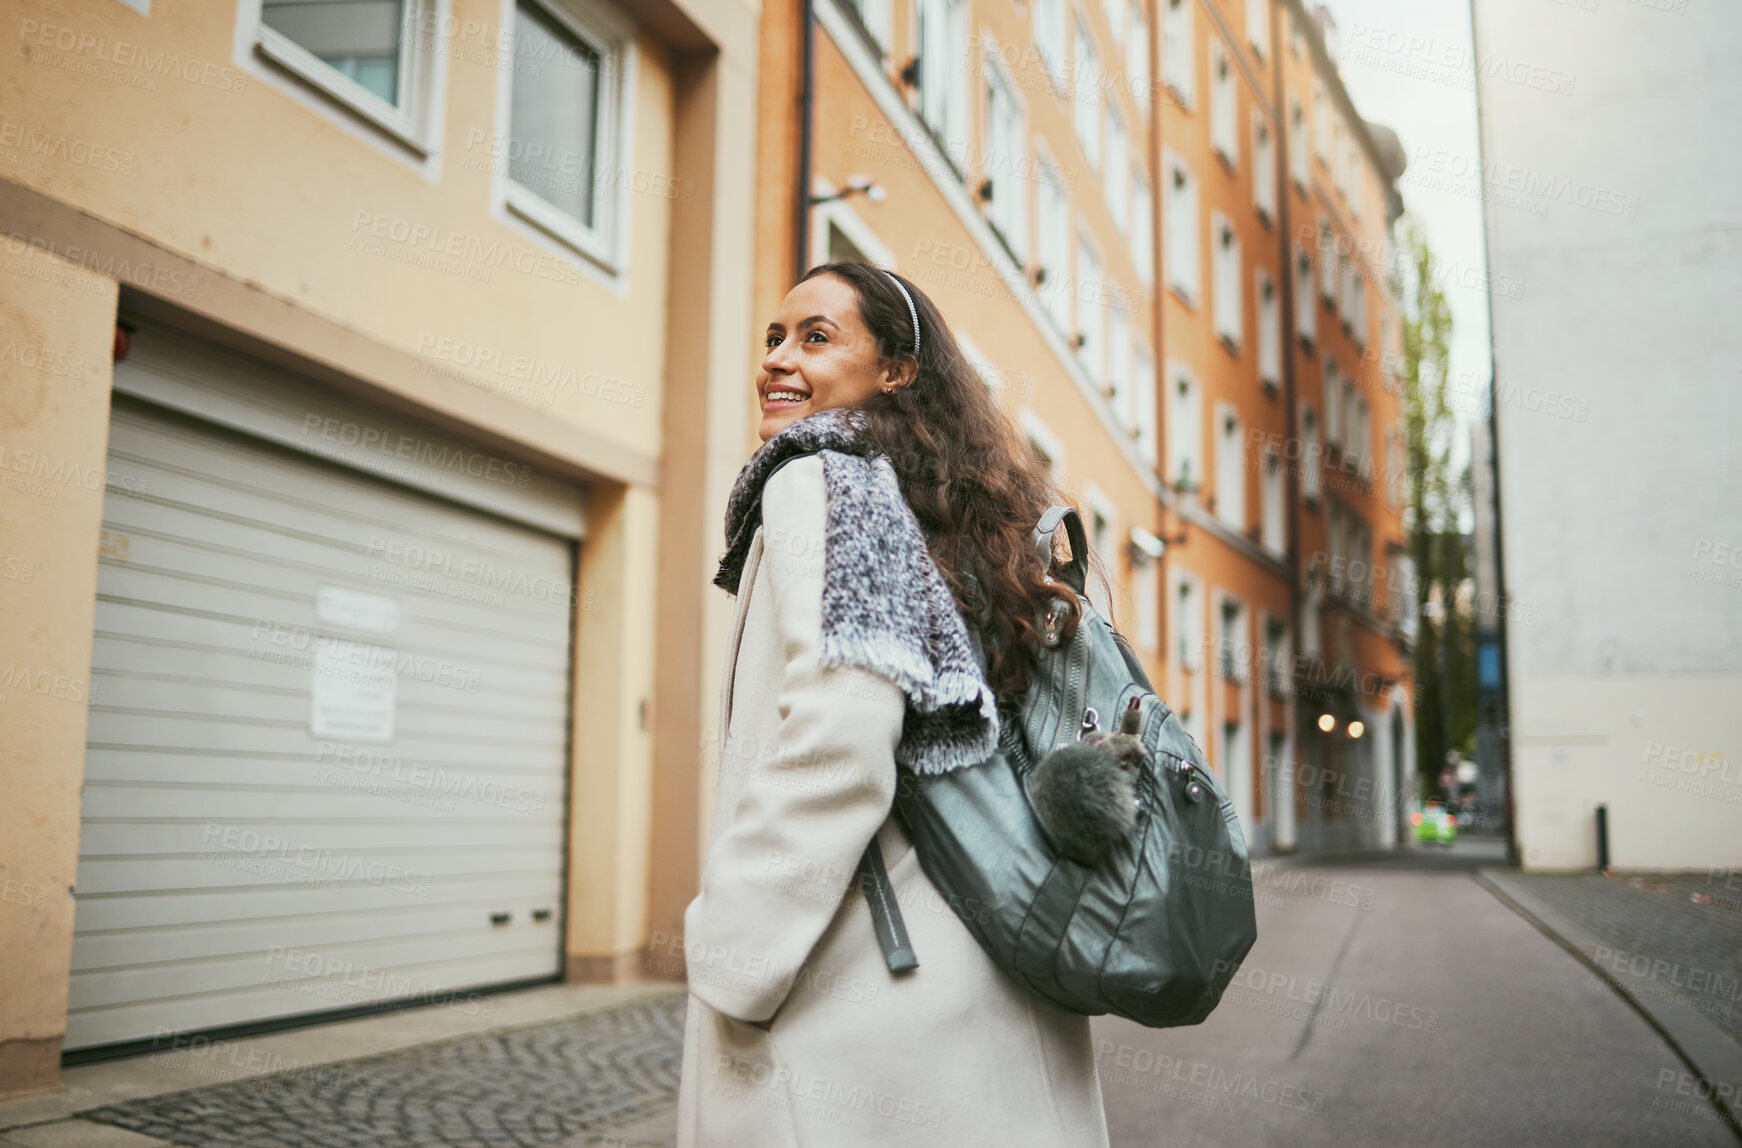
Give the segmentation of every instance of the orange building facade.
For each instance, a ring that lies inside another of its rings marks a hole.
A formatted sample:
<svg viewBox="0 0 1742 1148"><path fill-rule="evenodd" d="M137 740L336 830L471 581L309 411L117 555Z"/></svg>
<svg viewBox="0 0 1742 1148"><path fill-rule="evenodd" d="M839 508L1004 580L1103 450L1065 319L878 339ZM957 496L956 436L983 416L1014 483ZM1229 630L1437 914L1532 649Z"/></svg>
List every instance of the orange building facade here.
<svg viewBox="0 0 1742 1148"><path fill-rule="evenodd" d="M1396 382L1401 327L1387 272L1403 157L1394 135L1361 119L1334 69L1326 14L1279 0L813 0L808 68L802 0L763 5L754 310L760 324L806 265L857 257L905 273L934 297L984 377L1084 514L1097 571L1090 590L1138 650L1152 678L1223 777L1254 853L1390 846L1400 839L1413 771L1405 535L1402 406Z"/></svg>

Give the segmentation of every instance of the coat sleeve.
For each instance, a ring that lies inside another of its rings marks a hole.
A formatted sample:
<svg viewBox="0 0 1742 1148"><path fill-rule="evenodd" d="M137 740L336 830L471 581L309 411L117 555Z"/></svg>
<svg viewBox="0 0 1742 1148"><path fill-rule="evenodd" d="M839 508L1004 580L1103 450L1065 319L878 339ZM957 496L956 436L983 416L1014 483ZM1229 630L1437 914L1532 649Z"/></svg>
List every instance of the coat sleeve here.
<svg viewBox="0 0 1742 1148"><path fill-rule="evenodd" d="M744 771L742 791L707 854L699 895L685 912L685 946L690 992L717 1011L744 1021L766 1021L777 1011L850 887L859 857L891 811L896 778L895 751L901 737L906 699L892 679L868 671L819 668L826 512L822 460L814 455L785 464L766 482L763 498L763 558L783 660L778 697L780 719L772 744L742 747L723 741L721 768Z"/></svg>

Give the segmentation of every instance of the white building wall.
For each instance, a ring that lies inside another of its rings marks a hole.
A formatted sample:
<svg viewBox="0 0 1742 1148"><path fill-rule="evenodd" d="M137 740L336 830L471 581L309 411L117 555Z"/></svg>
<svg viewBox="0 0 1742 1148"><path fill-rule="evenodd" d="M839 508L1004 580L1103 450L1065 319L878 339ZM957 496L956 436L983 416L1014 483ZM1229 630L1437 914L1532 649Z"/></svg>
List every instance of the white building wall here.
<svg viewBox="0 0 1742 1148"><path fill-rule="evenodd" d="M1518 844L1527 868L1583 868L1595 863L1594 808L1607 803L1615 867L1680 869L1742 865L1742 343L1735 321L1742 280L1742 125L1735 111L1742 94L1742 4L1576 6L1473 0L1496 367L1501 510Z"/></svg>

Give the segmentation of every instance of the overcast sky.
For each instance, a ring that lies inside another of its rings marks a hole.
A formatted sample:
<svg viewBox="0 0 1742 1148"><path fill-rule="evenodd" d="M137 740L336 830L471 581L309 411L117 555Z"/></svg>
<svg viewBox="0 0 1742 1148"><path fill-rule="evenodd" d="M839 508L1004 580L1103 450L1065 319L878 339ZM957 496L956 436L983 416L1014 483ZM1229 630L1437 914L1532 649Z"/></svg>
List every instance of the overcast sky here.
<svg viewBox="0 0 1742 1148"><path fill-rule="evenodd" d="M1337 27L1332 52L1356 106L1365 119L1391 127L1399 136L1410 164L1398 183L1407 214L1420 221L1439 264L1439 277L1453 313L1454 329L1449 355L1454 409L1465 428L1479 408L1477 396L1486 391L1491 373L1486 264L1480 180L1476 171L1479 148L1469 0L1327 0ZM1453 463L1460 467L1468 458L1468 430L1459 429Z"/></svg>

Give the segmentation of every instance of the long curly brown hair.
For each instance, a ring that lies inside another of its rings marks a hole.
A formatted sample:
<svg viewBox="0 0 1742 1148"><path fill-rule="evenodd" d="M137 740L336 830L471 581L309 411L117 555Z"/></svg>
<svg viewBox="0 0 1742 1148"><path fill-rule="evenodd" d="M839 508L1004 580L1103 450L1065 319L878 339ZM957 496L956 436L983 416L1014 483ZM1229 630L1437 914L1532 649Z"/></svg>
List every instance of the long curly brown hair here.
<svg viewBox="0 0 1742 1148"><path fill-rule="evenodd" d="M966 619L978 626L986 656L988 682L1002 705L1014 704L1026 692L1038 663L1043 615L1055 597L1069 605L1062 633L1071 636L1082 614L1073 591L1049 574L1031 539L1034 527L1048 507L1065 501L1061 490L964 354L937 307L919 287L901 277L917 309L921 335L917 377L908 385L877 393L863 403L869 437L892 461L902 490L926 536L930 552ZM813 267L803 278L832 274L856 290L861 318L877 339L880 369L898 358L913 356L914 320L890 273L864 262L832 262Z"/></svg>

